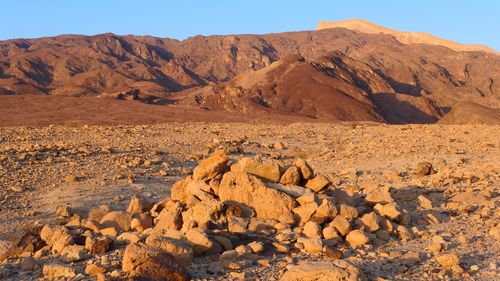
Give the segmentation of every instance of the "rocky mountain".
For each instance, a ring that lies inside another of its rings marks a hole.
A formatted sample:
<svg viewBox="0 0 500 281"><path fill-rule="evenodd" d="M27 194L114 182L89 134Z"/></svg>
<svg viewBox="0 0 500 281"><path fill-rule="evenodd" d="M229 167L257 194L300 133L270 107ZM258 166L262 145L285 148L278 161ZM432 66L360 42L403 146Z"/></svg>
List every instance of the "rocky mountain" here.
<svg viewBox="0 0 500 281"><path fill-rule="evenodd" d="M318 30L330 28L343 28L369 34L377 34L381 33L390 35L403 44L423 44L443 46L447 47L456 51L482 51L492 53L497 53L496 51L484 45L476 44L463 44L440 38L425 32L404 32L391 29L384 27L362 19L350 19L352 20L347 20L332 22L325 21L321 22L316 26Z"/></svg>
<svg viewBox="0 0 500 281"><path fill-rule="evenodd" d="M93 36L67 35L45 38L0 41L0 94L8 95L89 96L136 100L163 106L179 106L206 110L265 114L267 113L332 120L361 120L394 123L432 123L440 119L459 102L471 102L491 108L500 108L500 55L483 48L459 51L451 45L405 41L392 34L364 32L345 26L311 31L258 35L198 36L181 41L165 38L107 34Z"/></svg>

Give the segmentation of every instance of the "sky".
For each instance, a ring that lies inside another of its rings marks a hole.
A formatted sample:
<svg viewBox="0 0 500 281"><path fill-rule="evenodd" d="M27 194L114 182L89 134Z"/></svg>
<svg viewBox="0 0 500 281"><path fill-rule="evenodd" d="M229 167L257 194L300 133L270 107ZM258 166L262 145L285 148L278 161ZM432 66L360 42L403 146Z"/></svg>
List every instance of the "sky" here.
<svg viewBox="0 0 500 281"><path fill-rule="evenodd" d="M265 0L220 0L216 1L124 0L2 0L1 7L3 11L0 21L0 40L16 38L32 38L65 34L83 34L90 35L110 32L121 35L129 34L176 38L181 40L194 35L233 34L251 33L256 34L291 31L313 30L318 22L325 20L334 21L355 18L365 19L389 28L405 31L425 31L440 37L463 43L481 43L500 51L500 1L494 0L367 0L363 1L349 0Z"/></svg>

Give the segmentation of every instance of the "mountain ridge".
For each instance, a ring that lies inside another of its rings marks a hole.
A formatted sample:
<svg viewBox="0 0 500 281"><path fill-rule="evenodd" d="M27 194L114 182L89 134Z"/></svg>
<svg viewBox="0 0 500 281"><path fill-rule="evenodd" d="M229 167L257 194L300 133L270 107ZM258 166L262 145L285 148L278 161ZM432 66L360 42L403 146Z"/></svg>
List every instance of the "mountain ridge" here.
<svg viewBox="0 0 500 281"><path fill-rule="evenodd" d="M158 105L183 105L215 110L228 110L220 104L240 103L239 98L249 98L236 95L233 101L228 101L227 97L215 94L244 78L249 81L261 71L291 56L301 56L308 63L298 68L292 67L293 71L303 71L312 77L321 77L329 80L322 84L312 79L307 80L311 87L330 84L343 85L338 78L328 74L329 70L316 68L328 54L335 53L337 59L342 57L341 61L333 62L335 67L348 69L368 69L369 75L346 74L356 78L347 82L351 87L346 96L351 96L370 87L383 85L391 91L386 92L378 91L368 94L372 108L366 112L375 112L379 115L362 115L368 120L392 123L434 123L454 107L457 102L470 101L486 107L500 108L500 56L485 51L457 52L446 47L421 44L403 44L388 34L368 34L343 28L332 28L315 31L290 32L259 35L232 35L196 36L180 41L175 39L128 35L123 36L107 33L94 36L76 35L66 35L36 39L9 40L0 42L0 94L15 95L32 94L58 96L89 96L118 99L128 99ZM282 114L307 116L314 118L338 117L350 108L340 108L329 100L339 89L328 87L328 93L324 92L321 103L306 105L311 109L305 111L290 107L288 111L274 108ZM286 85L279 81L279 77L270 75L274 80L267 83L281 85L284 90L294 85L294 79ZM211 103L207 106L193 101L193 97L200 99L210 96ZM309 95L316 95L304 89L305 93L289 98L306 100ZM329 109L322 109L320 114L310 112L321 109L325 103L330 105ZM247 94L254 96L253 89L248 89Z"/></svg>
<svg viewBox="0 0 500 281"><path fill-rule="evenodd" d="M479 44L468 44L460 43L438 37L426 32L407 32L390 29L362 19L349 19L351 20L333 21L322 21L317 26L317 30L332 28L344 28L369 34L384 33L395 37L399 41L404 44L424 44L445 46L456 51L482 51L499 55L497 51L485 45Z"/></svg>

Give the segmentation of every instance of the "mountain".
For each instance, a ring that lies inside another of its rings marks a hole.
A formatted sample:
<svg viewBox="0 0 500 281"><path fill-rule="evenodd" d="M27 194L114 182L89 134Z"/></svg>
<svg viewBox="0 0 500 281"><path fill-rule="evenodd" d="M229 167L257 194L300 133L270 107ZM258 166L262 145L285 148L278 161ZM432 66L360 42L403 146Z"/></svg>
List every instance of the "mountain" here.
<svg viewBox="0 0 500 281"><path fill-rule="evenodd" d="M350 19L352 20L347 20L332 22L324 21L326 22L320 22L317 26L318 30L330 28L345 28L367 34L377 34L381 33L390 35L403 44L423 44L444 46L457 51L482 51L492 53L497 53L496 51L484 45L474 44L463 44L440 38L424 32L403 32L387 28L362 19Z"/></svg>
<svg viewBox="0 0 500 281"><path fill-rule="evenodd" d="M392 123L434 123L461 102L472 102L490 108L500 108L500 56L486 49L467 51L454 50L452 45L418 44L409 43L391 34L364 32L338 27L311 31L256 35L196 36L182 41L146 36L104 34L92 36L70 35L32 39L17 39L0 41L0 95L36 95L76 97L92 97L133 100L158 106L173 106L215 111L272 114L330 120L361 120Z"/></svg>
<svg viewBox="0 0 500 281"><path fill-rule="evenodd" d="M473 102L460 102L455 105L452 110L439 120L439 124L486 124L490 125L495 124L500 124L500 109L483 106Z"/></svg>

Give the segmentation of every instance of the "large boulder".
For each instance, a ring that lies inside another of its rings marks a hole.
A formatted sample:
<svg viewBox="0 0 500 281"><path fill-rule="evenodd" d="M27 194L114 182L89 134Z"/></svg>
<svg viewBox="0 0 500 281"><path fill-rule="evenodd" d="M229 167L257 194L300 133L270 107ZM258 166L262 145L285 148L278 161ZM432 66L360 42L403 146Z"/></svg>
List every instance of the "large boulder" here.
<svg viewBox="0 0 500 281"><path fill-rule="evenodd" d="M201 161L198 166L194 168L193 173L193 180L202 180L206 181L214 178L225 171L229 159L227 155L221 152L219 152Z"/></svg>
<svg viewBox="0 0 500 281"><path fill-rule="evenodd" d="M301 261L296 265L289 266L287 271L281 276L280 281L362 281L367 279L362 272L353 265L343 260L334 260L333 262L327 261Z"/></svg>
<svg viewBox="0 0 500 281"><path fill-rule="evenodd" d="M219 190L219 197L222 202L238 202L254 209L257 217L267 219L279 219L282 215L290 212L296 205L295 201L291 196L272 188L267 187L261 180L254 176L243 172L229 172L223 175Z"/></svg>
<svg viewBox="0 0 500 281"><path fill-rule="evenodd" d="M124 253L122 263L122 270L127 273L132 280L145 280L186 281L191 279L190 275L184 267L177 263L173 256L160 249L147 246L141 243L128 245Z"/></svg>
<svg viewBox="0 0 500 281"><path fill-rule="evenodd" d="M193 250L191 246L185 242L175 239L161 235L155 234L157 235L151 235L146 238L145 244L152 247L159 248L165 251L173 256L176 261L180 264L184 266L188 266L192 263L193 259Z"/></svg>

